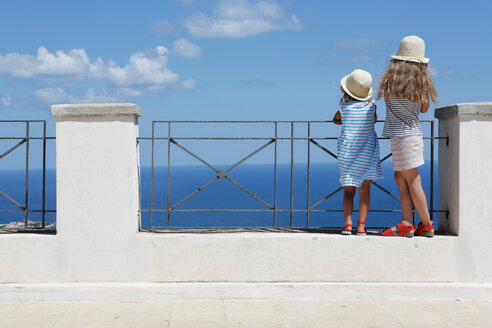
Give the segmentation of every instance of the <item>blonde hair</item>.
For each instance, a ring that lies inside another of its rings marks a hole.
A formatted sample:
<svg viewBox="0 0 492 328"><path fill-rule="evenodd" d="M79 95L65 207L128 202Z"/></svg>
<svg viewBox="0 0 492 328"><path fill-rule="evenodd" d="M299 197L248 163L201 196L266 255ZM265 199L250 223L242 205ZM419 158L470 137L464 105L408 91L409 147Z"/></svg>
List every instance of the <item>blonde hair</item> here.
<svg viewBox="0 0 492 328"><path fill-rule="evenodd" d="M427 64L395 60L391 60L380 81L377 95L377 99L380 99L383 93L389 97L400 98L404 98L414 102L423 103L427 103L429 98L435 103L439 100L431 77L427 68Z"/></svg>

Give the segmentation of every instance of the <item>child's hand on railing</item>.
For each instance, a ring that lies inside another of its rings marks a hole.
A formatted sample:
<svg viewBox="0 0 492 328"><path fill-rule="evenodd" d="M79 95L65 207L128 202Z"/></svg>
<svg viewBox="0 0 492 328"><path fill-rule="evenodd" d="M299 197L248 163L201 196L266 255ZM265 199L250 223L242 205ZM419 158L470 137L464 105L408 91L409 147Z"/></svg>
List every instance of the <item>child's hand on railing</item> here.
<svg viewBox="0 0 492 328"><path fill-rule="evenodd" d="M334 124L341 125L342 125L341 115L340 111L337 111L334 116L333 119Z"/></svg>

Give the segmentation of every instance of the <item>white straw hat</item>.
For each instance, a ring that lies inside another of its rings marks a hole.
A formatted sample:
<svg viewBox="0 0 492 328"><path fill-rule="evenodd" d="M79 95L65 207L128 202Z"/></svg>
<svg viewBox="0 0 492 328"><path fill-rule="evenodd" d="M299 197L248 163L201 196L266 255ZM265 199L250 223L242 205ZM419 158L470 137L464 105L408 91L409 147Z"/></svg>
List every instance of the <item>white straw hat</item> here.
<svg viewBox="0 0 492 328"><path fill-rule="evenodd" d="M419 63L428 63L430 59L425 57L425 44L424 40L417 36L406 36L401 40L398 51L397 53L391 56L394 59Z"/></svg>
<svg viewBox="0 0 492 328"><path fill-rule="evenodd" d="M365 101L370 99L372 95L372 78L371 74L365 71L360 69L356 69L351 73L343 77L340 82L343 90L349 95L353 98L358 100Z"/></svg>

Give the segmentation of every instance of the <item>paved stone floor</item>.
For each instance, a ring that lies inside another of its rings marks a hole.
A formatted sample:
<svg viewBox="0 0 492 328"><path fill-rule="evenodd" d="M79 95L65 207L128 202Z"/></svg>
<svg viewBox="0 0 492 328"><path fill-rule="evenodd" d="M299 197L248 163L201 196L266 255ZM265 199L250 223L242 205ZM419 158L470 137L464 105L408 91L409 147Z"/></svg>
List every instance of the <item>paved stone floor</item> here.
<svg viewBox="0 0 492 328"><path fill-rule="evenodd" d="M136 327L140 328L157 327L188 327L192 328L207 327L252 327L256 328L265 327L369 327L373 328L410 327L492 327L492 301L464 300L423 301L393 300L350 300L344 301L265 299L216 299L188 300L168 301L109 301L0 303L0 327L15 328L19 327L48 328L77 327Z"/></svg>

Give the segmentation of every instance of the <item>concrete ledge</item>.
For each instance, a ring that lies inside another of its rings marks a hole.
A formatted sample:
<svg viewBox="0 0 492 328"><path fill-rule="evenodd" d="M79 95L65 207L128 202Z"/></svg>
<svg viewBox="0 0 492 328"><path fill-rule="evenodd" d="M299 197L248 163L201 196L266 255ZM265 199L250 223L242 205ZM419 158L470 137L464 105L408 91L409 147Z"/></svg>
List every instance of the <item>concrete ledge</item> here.
<svg viewBox="0 0 492 328"><path fill-rule="evenodd" d="M474 103L466 103L436 108L435 113L435 118L440 119L445 119L460 115L492 115L492 102L478 102Z"/></svg>
<svg viewBox="0 0 492 328"><path fill-rule="evenodd" d="M286 283L281 283L70 283L48 284L0 284L0 302L51 301L117 300L156 300L197 299L306 299L329 300L352 299L374 300L379 299L420 300L466 299L477 299L492 300L492 284L456 283L329 283Z"/></svg>
<svg viewBox="0 0 492 328"><path fill-rule="evenodd" d="M101 103L99 104L60 104L51 106L51 116L58 118L65 117L86 117L101 116L105 117L110 116L141 116L141 108L135 104L129 103Z"/></svg>

